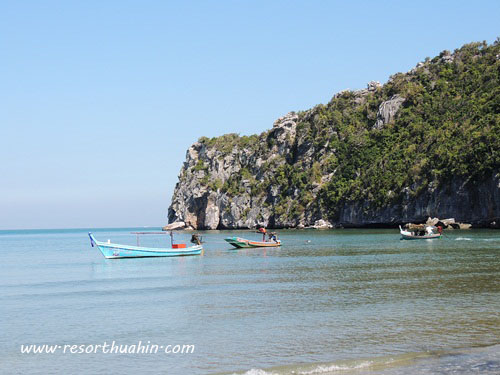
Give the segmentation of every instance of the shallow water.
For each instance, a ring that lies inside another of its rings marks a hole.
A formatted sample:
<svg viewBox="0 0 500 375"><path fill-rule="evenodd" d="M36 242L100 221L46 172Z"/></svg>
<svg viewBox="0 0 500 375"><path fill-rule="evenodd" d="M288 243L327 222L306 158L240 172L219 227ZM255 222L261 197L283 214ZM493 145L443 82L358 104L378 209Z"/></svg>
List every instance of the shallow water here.
<svg viewBox="0 0 500 375"><path fill-rule="evenodd" d="M204 233L205 249L203 256L105 260L96 248L90 248L86 230L43 231L0 231L0 332L0 373L156 373L179 374L235 373L320 374L324 373L425 374L500 373L500 231L478 230L447 232L442 240L401 241L397 230L344 230L327 231L280 231L283 248L233 250L223 241L223 237L235 235L256 238L260 235L244 231ZM103 354L74 354L57 352L53 354L22 354L19 346L28 344L95 345L113 342L123 345L136 345L139 341L158 345L193 344L196 350L189 354ZM134 244L136 238L129 233L132 229L94 230L97 240ZM168 239L163 237L144 239L140 244L161 246ZM178 234L178 241L189 241L190 234Z"/></svg>

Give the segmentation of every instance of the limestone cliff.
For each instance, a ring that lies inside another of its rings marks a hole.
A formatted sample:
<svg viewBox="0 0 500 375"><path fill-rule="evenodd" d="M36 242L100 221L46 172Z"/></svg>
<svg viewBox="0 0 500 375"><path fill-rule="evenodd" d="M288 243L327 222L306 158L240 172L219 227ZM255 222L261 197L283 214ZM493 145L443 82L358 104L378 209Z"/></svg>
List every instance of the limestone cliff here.
<svg viewBox="0 0 500 375"><path fill-rule="evenodd" d="M499 44L488 45L475 43L463 47L452 54L446 51L432 60L428 59L407 73L394 75L384 86L371 81L365 90L339 92L329 103L303 112L292 112L278 119L270 130L258 135L240 137L234 133L211 139L203 137L189 148L175 188L168 214L169 222L183 221L190 227L200 229L250 228L260 225L277 228L314 226L318 227L384 225L423 221L428 217L453 217L458 221L484 225L500 221L500 170L499 145L500 133Z"/></svg>

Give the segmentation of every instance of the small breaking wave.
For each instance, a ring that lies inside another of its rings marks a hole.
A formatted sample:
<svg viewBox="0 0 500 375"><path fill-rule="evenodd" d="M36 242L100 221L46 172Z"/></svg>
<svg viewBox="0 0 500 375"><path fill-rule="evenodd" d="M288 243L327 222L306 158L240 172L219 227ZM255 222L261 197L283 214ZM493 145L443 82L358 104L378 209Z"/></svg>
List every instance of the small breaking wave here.
<svg viewBox="0 0 500 375"><path fill-rule="evenodd" d="M262 369L251 369L241 374L244 375L278 375L278 373L272 372L268 372ZM238 375L240 374L234 373L231 375Z"/></svg>
<svg viewBox="0 0 500 375"><path fill-rule="evenodd" d="M465 375L480 370L481 373L498 375L500 370L500 345L496 345L474 348L454 349L447 351L439 351L417 352L378 357L374 357L354 360L343 360L326 363L318 363L278 366L266 369L253 369L246 371L232 373L232 375L355 375L368 375L374 373L388 375L404 375L408 374L431 375L438 373L446 375Z"/></svg>
<svg viewBox="0 0 500 375"><path fill-rule="evenodd" d="M290 368L283 368L275 370L251 369L245 372L241 373L234 373L230 375L282 375L286 374L293 375L320 375L333 374L350 371L363 369L371 367L374 362L368 361L355 365L344 365L326 364L313 366L298 366L294 369ZM300 369L300 367L308 367L311 369Z"/></svg>
<svg viewBox="0 0 500 375"><path fill-rule="evenodd" d="M369 367L374 363L371 361L366 361L368 362L363 362L357 365L351 365L353 366L345 365L320 365L313 369L308 371L301 371L296 374L301 375L307 375L324 374L345 371L360 369Z"/></svg>
<svg viewBox="0 0 500 375"><path fill-rule="evenodd" d="M463 237L459 237L454 240L459 241L469 241L473 240L471 238Z"/></svg>
<svg viewBox="0 0 500 375"><path fill-rule="evenodd" d="M365 370L386 368L391 366L398 362L412 360L422 357L422 353L412 353L409 355L402 355L399 359L392 356L388 357L369 358L354 360L343 360L327 363L303 364L279 366L266 369L252 369L245 372L238 372L230 374L232 375L339 375L357 373ZM428 356L428 354L423 354L423 356Z"/></svg>

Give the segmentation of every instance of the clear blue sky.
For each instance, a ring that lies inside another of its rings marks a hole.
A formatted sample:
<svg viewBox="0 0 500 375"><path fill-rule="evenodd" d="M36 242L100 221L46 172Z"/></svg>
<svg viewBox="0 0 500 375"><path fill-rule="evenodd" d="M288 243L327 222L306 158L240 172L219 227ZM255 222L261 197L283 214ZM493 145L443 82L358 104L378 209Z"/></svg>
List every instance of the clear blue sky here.
<svg viewBox="0 0 500 375"><path fill-rule="evenodd" d="M500 1L494 1L178 1L5 1L0 6L0 229L31 228L158 226L165 224L168 206L187 148L201 136L215 136L230 132L245 134L259 133L271 127L276 118L292 110L303 110L328 101L336 91L363 88L369 80L386 81L391 74L410 69L427 56L431 57L446 49L452 50L468 42L485 40L491 44L499 35Z"/></svg>

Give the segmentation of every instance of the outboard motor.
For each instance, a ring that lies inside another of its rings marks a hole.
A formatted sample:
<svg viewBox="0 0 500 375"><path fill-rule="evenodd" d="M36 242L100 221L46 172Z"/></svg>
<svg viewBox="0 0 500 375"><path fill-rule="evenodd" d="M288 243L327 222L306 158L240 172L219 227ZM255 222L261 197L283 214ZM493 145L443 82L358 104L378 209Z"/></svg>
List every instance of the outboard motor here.
<svg viewBox="0 0 500 375"><path fill-rule="evenodd" d="M190 242L197 245L201 245L202 243L202 237L200 235L196 234L192 234L191 240Z"/></svg>

